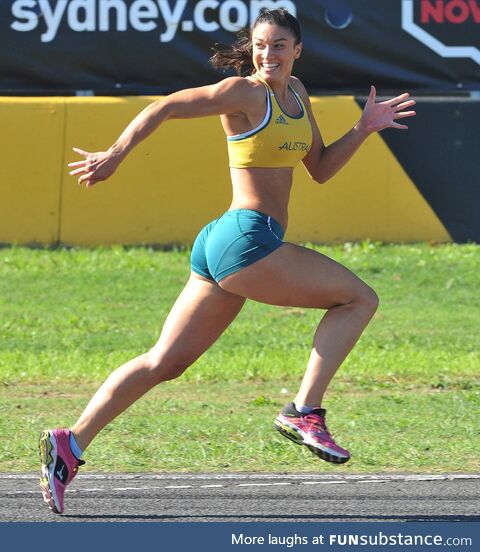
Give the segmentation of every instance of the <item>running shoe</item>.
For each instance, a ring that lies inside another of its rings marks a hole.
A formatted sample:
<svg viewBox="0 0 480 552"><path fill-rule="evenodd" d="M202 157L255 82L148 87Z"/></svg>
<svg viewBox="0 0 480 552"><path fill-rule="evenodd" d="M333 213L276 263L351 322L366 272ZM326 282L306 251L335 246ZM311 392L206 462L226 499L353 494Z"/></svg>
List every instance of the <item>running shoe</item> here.
<svg viewBox="0 0 480 552"><path fill-rule="evenodd" d="M300 445L305 445L310 451L326 461L339 464L347 462L350 458L350 453L336 444L325 423L326 410L322 408L314 409L310 414L302 414L296 410L294 403L289 403L284 407L275 420L274 424L275 428L284 436Z"/></svg>
<svg viewBox="0 0 480 552"><path fill-rule="evenodd" d="M76 475L78 471L78 467L86 463L76 458L71 451L70 446L70 432L67 428L41 431L39 443L39 450L41 461L41 473L40 486L45 501L53 512L59 514L63 513L64 509L64 495L66 487L73 479Z"/></svg>

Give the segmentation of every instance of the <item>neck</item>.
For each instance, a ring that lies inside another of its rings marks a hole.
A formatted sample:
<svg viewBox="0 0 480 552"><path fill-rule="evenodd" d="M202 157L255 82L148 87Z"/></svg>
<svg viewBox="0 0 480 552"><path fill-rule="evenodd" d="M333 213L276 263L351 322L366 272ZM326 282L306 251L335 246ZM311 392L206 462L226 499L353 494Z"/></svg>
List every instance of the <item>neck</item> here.
<svg viewBox="0 0 480 552"><path fill-rule="evenodd" d="M284 79L272 81L267 82L257 71L255 75L263 82L274 92L276 96L283 98L286 96L290 78L290 74Z"/></svg>

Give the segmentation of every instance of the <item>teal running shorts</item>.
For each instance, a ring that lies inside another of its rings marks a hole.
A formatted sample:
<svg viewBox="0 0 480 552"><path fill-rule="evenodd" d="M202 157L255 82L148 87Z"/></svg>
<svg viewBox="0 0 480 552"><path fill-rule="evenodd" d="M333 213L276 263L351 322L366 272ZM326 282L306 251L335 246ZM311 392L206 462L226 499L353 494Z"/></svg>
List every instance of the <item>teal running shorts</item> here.
<svg viewBox="0 0 480 552"><path fill-rule="evenodd" d="M268 215L254 210L244 209L235 209L227 212L204 227L198 235L193 245L191 257L191 265L192 271L210 280L218 282L225 277L250 265L263 258L280 247L283 243L284 230L278 222Z"/></svg>

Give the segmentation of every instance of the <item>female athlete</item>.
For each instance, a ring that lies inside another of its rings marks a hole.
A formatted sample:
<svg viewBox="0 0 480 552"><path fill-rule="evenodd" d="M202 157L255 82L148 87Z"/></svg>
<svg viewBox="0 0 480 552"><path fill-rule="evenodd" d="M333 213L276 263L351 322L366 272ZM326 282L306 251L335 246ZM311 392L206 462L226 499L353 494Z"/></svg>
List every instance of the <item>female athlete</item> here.
<svg viewBox="0 0 480 552"><path fill-rule="evenodd" d="M307 92L299 79L292 76L292 68L302 51L301 32L297 20L284 9L265 11L258 17L250 33L241 35L231 49L218 49L211 61L218 68L235 68L239 76L226 78L217 84L179 91L152 103L135 118L108 151L90 153L74 148L84 159L69 165L80 184L89 187L110 177L131 150L167 120L219 115L227 138L233 195L230 207L224 214L204 227L196 239L192 249L190 278L167 317L158 341L151 350L131 360L113 372L95 394L72 429L43 430L40 441L42 464L41 486L45 500L55 513L62 513L64 490L77 473L83 452L100 430L157 384L178 377L216 341L235 318L247 299L273 305L323 309L327 311L318 325L306 371L297 395L277 416L274 426L283 436L307 447L321 459L336 463L347 462L351 454L336 443L327 429L322 401L329 382L356 342L377 309L378 299L374 291L345 267L318 252L283 241L288 219L288 205L294 167L302 162L313 180L323 184L343 167L369 135L386 128L407 129L396 120L415 115L409 108L415 103L407 93L377 104L373 85L360 120L347 134L329 146L325 145L313 116Z"/></svg>

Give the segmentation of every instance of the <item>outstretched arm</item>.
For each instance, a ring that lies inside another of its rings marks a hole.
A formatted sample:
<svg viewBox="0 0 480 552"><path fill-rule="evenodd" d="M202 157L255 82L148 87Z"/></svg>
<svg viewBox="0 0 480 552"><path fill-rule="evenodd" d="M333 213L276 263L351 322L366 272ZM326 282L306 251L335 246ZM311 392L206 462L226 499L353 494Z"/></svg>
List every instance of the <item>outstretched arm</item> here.
<svg viewBox="0 0 480 552"><path fill-rule="evenodd" d="M375 132L378 132L386 128L394 128L404 130L409 128L405 125L398 123L398 119L415 116L416 112L411 110L404 111L416 104L415 100L411 99L408 92L391 99L376 103L376 88L372 86L362 115L359 121L351 130L338 140L326 147L319 131L308 102L308 109L313 131L313 140L312 147L308 155L303 160L305 166L311 177L319 183L324 183L336 174L351 158L368 136Z"/></svg>
<svg viewBox="0 0 480 552"><path fill-rule="evenodd" d="M96 182L105 180L113 174L118 166L133 148L148 136L163 123L170 119L184 119L238 112L247 109L251 87L245 79L238 77L231 77L213 85L179 91L152 103L133 119L113 145L107 151L93 152L88 152L78 148L72 149L85 158L80 161L69 163L70 175L79 177L77 182L91 188Z"/></svg>

